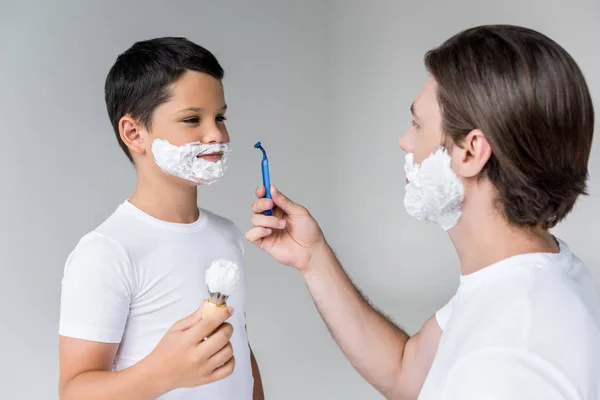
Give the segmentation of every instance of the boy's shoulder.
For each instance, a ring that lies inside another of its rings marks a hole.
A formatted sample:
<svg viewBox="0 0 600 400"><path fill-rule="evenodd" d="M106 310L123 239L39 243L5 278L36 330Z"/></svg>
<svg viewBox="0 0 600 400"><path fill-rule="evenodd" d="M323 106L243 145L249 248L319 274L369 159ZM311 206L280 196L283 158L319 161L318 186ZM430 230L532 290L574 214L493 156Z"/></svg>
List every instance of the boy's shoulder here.
<svg viewBox="0 0 600 400"><path fill-rule="evenodd" d="M72 252L71 257L73 254L90 253L106 254L115 253L123 253L123 246L118 239L119 235L114 234L122 230L123 227L128 226L130 221L126 221L121 209L121 204L117 209L94 229L86 233L80 238Z"/></svg>
<svg viewBox="0 0 600 400"><path fill-rule="evenodd" d="M200 208L200 219L194 224L174 224L156 220L125 202L118 206L116 210L97 227L82 238L80 242L94 242L109 243L113 247L117 246L122 249L137 248L143 243L150 243L161 240L172 233L203 233L217 234L243 247L243 236L241 230L231 219L204 208Z"/></svg>
<svg viewBox="0 0 600 400"><path fill-rule="evenodd" d="M217 232L228 241L234 243L239 250L244 254L244 236L237 224L228 218L217 214L211 211L201 208L200 213L205 215L207 220L207 228L213 232Z"/></svg>
<svg viewBox="0 0 600 400"><path fill-rule="evenodd" d="M239 232L238 226L230 219L224 216L215 213L209 210L200 207L200 213L204 215L208 222L213 227Z"/></svg>
<svg viewBox="0 0 600 400"><path fill-rule="evenodd" d="M210 235L213 239L219 237L244 252L243 235L239 228L231 219L206 209L200 208L200 218L197 223L188 225L163 223L151 220L137 210L130 210L127 203L119 205L116 210L97 227L83 236L77 244L72 253L94 257L102 255L103 258L110 257L128 260L157 247L166 241L175 240L171 235L190 234Z"/></svg>

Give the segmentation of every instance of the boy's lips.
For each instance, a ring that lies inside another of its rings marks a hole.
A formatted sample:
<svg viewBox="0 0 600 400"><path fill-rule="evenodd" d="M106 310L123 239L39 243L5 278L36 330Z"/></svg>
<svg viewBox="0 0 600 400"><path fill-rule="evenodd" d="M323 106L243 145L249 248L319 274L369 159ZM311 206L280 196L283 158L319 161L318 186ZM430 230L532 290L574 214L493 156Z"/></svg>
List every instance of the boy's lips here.
<svg viewBox="0 0 600 400"><path fill-rule="evenodd" d="M200 154L196 157L199 158L201 158L207 161L214 162L221 160L223 153L221 152L215 152L217 153L204 154Z"/></svg>

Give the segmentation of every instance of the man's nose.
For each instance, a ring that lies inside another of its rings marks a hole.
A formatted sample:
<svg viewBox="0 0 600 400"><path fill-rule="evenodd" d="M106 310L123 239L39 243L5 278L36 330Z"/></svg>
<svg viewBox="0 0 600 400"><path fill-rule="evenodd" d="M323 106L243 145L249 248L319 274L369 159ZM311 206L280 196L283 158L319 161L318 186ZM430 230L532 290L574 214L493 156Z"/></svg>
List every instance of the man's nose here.
<svg viewBox="0 0 600 400"><path fill-rule="evenodd" d="M411 136L410 130L408 130L400 137L399 142L399 147L403 150L408 153L412 153L414 152L411 145L410 134Z"/></svg>

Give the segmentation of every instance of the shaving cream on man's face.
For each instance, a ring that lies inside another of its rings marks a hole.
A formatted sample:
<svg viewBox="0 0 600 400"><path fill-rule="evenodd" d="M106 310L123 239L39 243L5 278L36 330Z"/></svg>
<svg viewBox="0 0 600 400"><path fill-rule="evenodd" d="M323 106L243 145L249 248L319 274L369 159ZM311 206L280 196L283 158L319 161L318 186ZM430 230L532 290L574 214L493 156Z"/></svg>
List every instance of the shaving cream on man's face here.
<svg viewBox="0 0 600 400"><path fill-rule="evenodd" d="M181 146L176 146L163 139L155 139L152 144L152 151L156 163L165 173L200 184L210 184L222 178L227 167L227 157L231 150L229 144L225 143L208 144L204 144L197 142L188 143ZM197 156L212 154L214 153L222 153L221 159L215 162Z"/></svg>
<svg viewBox="0 0 600 400"><path fill-rule="evenodd" d="M406 154L405 169L407 182L404 200L405 208L410 215L418 219L433 222L441 226L446 231L454 227L458 222L461 216L461 209L464 198L464 186L452 169L451 164L452 160L445 148L441 147L418 165L414 165L414 154Z"/></svg>

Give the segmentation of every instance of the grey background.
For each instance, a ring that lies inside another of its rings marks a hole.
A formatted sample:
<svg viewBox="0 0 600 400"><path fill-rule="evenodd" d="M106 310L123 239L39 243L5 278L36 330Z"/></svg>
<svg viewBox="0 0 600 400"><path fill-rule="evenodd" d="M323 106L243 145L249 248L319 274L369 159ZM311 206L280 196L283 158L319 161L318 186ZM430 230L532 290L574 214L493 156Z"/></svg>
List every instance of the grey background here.
<svg viewBox="0 0 600 400"><path fill-rule="evenodd" d="M0 397L10 399L56 399L57 378L57 334L61 280L64 261L79 238L106 218L133 191L136 174L117 145L104 108L103 81L116 56L135 41L160 36L185 36L212 50L226 69L226 95L230 108L228 124L234 147L228 176L221 183L200 190L199 204L233 219L244 230L248 229L254 187L260 182L260 156L251 144L261 139L270 154L273 181L292 198L308 206L320 222L351 276L370 299L411 333L453 294L458 282L459 265L450 242L439 228L412 220L403 209L403 155L396 142L410 121L408 107L427 76L421 63L424 52L463 28L485 23L509 23L525 25L548 34L568 49L586 73L597 107L600 94L600 5L596 0L414 1L267 1L82 1L0 2L0 224L0 315ZM334 344L315 310L299 274L247 245L249 337L260 364L268 399L375 399L381 397L359 378ZM590 165L592 195L582 199L569 219L555 230L588 265L596 281L600 282L600 252L597 229L600 218L600 150L596 139Z"/></svg>

